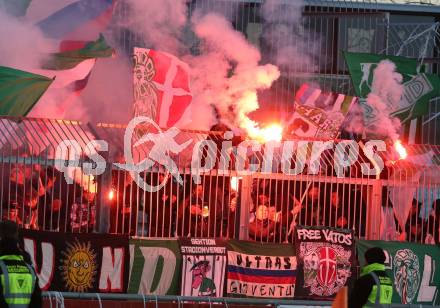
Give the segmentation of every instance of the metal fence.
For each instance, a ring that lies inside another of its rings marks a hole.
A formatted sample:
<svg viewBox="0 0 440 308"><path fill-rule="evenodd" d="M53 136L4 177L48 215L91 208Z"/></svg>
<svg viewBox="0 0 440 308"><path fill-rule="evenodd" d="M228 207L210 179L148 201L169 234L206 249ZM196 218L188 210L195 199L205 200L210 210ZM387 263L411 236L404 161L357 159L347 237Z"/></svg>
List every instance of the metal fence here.
<svg viewBox="0 0 440 308"><path fill-rule="evenodd" d="M78 305L79 300L84 307L120 307L122 301L125 307L170 307L193 307L196 305L200 307L227 307L257 307L266 306L295 308L296 307L330 307L332 302L326 301L290 300L282 299L262 299L240 298L194 297L180 296L160 296L132 294L87 293L59 292L46 292L42 295L46 303L49 303L50 307L63 308Z"/></svg>
<svg viewBox="0 0 440 308"><path fill-rule="evenodd" d="M145 296L137 294L114 294L104 293L100 294L94 293L76 293L46 292L42 295L46 306L58 308L71 307L76 307L80 302L82 307L120 307L122 301L125 307L139 308L144 307L159 307L176 308L193 307L196 305L199 307L224 307L228 308L249 307L266 307L287 308L313 307L317 308L326 307L331 307L332 303L328 301L285 300L269 299L233 298L197 297L167 296ZM440 306L413 304L390 304L383 307L396 308L409 308L413 307L422 308L427 307L438 308Z"/></svg>
<svg viewBox="0 0 440 308"><path fill-rule="evenodd" d="M154 191L144 191L133 179L133 175L114 163L123 163L125 127L120 125L98 124L93 126L76 122L34 119L1 118L0 172L2 176L0 212L2 219L14 219L26 228L66 232L104 232L148 238L167 238L179 236L235 238L277 243L293 242L293 230L296 225L320 225L353 229L358 238L438 243L440 222L439 205L440 184L437 161L440 147L424 145L407 146L408 158L402 160L391 146L380 155L385 167L379 175L365 175L363 169L376 167L366 155L364 144L346 140L320 141L312 144L312 140L292 140L272 149L267 145L257 150L239 150L241 138L224 139L224 132L207 132L181 131L175 138L177 145L192 141L191 145L177 155L168 152L179 173L180 180L158 163L153 163L147 171L139 173L139 178L150 186L163 185ZM346 159L337 150L338 143L360 146L358 159L339 170L335 159ZM154 143L148 142L131 148L135 164L152 157ZM91 149L97 140L107 140L108 148L96 148L96 154ZM211 139L215 147L194 148L197 143ZM206 166L209 158L214 158L211 167ZM200 154L200 160L193 160L195 152ZM151 128L144 128L141 133L152 132ZM140 138L134 133L133 145ZM245 172L250 166L256 172ZM99 173L98 164L105 165Z"/></svg>

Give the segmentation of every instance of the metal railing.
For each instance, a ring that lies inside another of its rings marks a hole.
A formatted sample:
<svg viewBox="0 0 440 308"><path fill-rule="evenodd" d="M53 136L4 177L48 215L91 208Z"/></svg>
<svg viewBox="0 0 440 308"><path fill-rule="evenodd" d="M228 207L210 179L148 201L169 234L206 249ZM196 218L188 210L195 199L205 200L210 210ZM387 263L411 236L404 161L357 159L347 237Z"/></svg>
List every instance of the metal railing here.
<svg viewBox="0 0 440 308"><path fill-rule="evenodd" d="M322 152L318 160L311 160L311 139L306 148L307 156L302 171L294 175L284 173L286 166L292 169L301 161L300 152L293 151L290 161L283 158L281 148L274 148L271 169L267 169L264 150L248 153L245 157L237 156L238 141L233 139L231 151L220 150L224 141L222 132L205 132L181 131L175 139L180 144L192 139L192 146L203 140L211 140L220 147L211 155L216 161L208 170L191 166L193 146L171 156L178 169L182 183L157 163L138 176L151 186L162 183L164 187L152 192L141 189L133 179L132 175L114 164L122 161L124 126L103 124L93 126L75 122L34 119L11 120L6 118L1 121L3 138L0 150L0 171L2 182L0 189L0 212L2 219L14 219L26 228L66 232L105 232L147 238L167 238L179 236L236 238L275 243L292 242L295 224L320 225L353 229L358 238L438 243L440 222L439 210L440 188L438 158L440 147L424 145L407 146L408 158L399 160L391 146L381 156L385 166L379 176L364 175L362 171L365 166L372 166L360 147L359 158L337 175L335 168L335 149L328 149ZM98 139L108 140L108 151L97 151L105 165L103 172L94 175L86 170L87 164L94 166L86 151L88 143ZM152 142L132 148L134 163L149 157ZM204 165L210 153L206 147L200 150L201 158L199 167ZM255 173L244 173L237 169L240 164L246 168L252 165L258 169ZM43 146L25 138L31 135L48 141ZM64 151L57 150L63 138L70 140ZM39 128L38 135L33 134L37 123ZM76 154L75 142L81 151ZM218 168L228 161L225 169ZM201 178L195 183L195 174Z"/></svg>
<svg viewBox="0 0 440 308"><path fill-rule="evenodd" d="M139 307L148 307L147 304L152 304L159 308L161 304L174 305L179 308L186 304L201 304L218 307L220 306L231 307L256 306L272 306L280 308L287 307L291 308L300 307L331 307L332 302L328 301L318 301L275 299L230 298L200 297L166 296L143 295L137 294L88 293L58 292L44 292L43 297L50 307L60 308L64 308L64 300L73 299L77 305L81 300L81 305L93 304L98 303L99 307L106 307L106 301L117 301L117 306L126 301L131 303L129 304L139 303ZM415 304L392 304L390 305L383 305L384 307L395 308L422 308L427 307L438 308L440 306Z"/></svg>
<svg viewBox="0 0 440 308"><path fill-rule="evenodd" d="M223 304L226 307L237 305L268 306L274 306L287 305L290 307L305 307L309 306L318 307L330 307L332 302L326 301L289 300L283 299L257 299L247 298L205 297L171 296L161 296L149 295L131 294L93 293L55 292L44 292L42 296L52 304L52 300L57 308L65 300L63 299L88 300L98 301L101 305L108 300L127 301L138 302L144 305L151 303L158 305L162 303L174 304L179 307L184 304L196 304L215 305L216 308Z"/></svg>

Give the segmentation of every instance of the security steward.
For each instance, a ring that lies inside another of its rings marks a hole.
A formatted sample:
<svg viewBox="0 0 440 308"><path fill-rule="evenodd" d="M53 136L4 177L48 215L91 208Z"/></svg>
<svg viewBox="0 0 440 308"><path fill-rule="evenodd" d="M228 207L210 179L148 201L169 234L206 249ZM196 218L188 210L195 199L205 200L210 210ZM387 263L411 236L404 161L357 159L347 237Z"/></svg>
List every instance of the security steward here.
<svg viewBox="0 0 440 308"><path fill-rule="evenodd" d="M29 263L25 261L24 252L18 247L18 228L17 224L11 221L4 221L0 223L0 308L24 308L29 307L34 308L38 308L42 307L41 291L38 284L38 279L33 268Z"/></svg>
<svg viewBox="0 0 440 308"><path fill-rule="evenodd" d="M349 298L349 302L348 303L350 308L373 307L381 307L381 304L391 304L393 292L393 282L387 275L385 271L385 265L384 265L386 257L382 249L378 247L374 247L367 250L365 253L366 266L362 269L361 276L355 283Z"/></svg>

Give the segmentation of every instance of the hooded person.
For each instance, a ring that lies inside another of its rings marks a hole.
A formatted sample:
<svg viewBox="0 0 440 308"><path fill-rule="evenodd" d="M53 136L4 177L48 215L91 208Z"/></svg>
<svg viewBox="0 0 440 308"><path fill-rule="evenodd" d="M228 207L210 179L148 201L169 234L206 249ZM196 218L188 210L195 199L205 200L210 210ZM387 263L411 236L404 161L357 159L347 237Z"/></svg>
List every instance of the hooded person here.
<svg viewBox="0 0 440 308"><path fill-rule="evenodd" d="M30 263L29 256L24 253L19 247L18 242L18 226L15 222L6 220L0 223L0 308L9 307L33 307L37 308L42 307L42 303L41 290L39 286L38 278Z"/></svg>
<svg viewBox="0 0 440 308"><path fill-rule="evenodd" d="M355 283L350 295L348 302L348 307L352 308L369 307L373 306L378 307L383 304L391 304L393 292L393 281L388 276L385 271L385 265L384 265L386 258L385 254L381 248L377 247L374 247L367 250L364 255L366 263L366 266L362 268L361 275L359 279Z"/></svg>

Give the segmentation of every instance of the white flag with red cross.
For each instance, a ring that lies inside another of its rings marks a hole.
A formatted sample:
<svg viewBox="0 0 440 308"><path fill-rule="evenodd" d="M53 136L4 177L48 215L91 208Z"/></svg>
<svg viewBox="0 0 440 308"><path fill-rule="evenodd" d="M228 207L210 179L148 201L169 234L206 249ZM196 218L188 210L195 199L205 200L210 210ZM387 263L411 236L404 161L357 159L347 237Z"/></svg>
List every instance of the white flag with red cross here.
<svg viewBox="0 0 440 308"><path fill-rule="evenodd" d="M181 127L189 123L191 119L191 106L192 96L190 88L190 81L189 66L178 58L170 54L150 49L140 48L135 47L134 50L133 60L134 106L134 116L147 116L155 120L158 125L163 128L174 127Z"/></svg>

